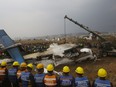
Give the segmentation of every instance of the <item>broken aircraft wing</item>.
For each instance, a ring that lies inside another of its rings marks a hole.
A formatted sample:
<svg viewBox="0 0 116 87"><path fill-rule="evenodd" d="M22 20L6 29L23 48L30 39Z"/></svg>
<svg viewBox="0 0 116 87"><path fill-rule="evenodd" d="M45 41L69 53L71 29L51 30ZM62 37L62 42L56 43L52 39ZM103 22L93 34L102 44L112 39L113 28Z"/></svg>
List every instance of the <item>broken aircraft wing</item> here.
<svg viewBox="0 0 116 87"><path fill-rule="evenodd" d="M16 44L15 46L15 42L8 36L4 30L0 30L0 41L3 45L5 48L9 48L5 50L7 50L10 55L14 60L14 61L18 61L19 63L24 62L24 59L19 50L17 46Z"/></svg>

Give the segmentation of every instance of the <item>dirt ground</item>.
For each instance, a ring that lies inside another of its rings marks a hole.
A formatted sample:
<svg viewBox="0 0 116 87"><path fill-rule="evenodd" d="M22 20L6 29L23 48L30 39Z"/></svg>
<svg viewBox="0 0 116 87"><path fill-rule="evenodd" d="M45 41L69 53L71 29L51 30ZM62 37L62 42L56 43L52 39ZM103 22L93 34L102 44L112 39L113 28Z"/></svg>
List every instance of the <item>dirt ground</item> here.
<svg viewBox="0 0 116 87"><path fill-rule="evenodd" d="M107 78L108 79L112 82L114 87L116 87L116 57L104 57L106 58L101 58L95 62L91 61L89 61L78 63L74 64L76 63L70 64L64 64L69 66L71 70L70 74L72 74L75 78L76 76L75 70L77 66L80 66L84 68L85 74L84 75L88 77L91 82L92 84L92 82L97 76L97 72L100 67L101 69L101 67L106 69L108 73ZM62 69L64 65L61 65L57 67L54 69L57 71L62 71Z"/></svg>

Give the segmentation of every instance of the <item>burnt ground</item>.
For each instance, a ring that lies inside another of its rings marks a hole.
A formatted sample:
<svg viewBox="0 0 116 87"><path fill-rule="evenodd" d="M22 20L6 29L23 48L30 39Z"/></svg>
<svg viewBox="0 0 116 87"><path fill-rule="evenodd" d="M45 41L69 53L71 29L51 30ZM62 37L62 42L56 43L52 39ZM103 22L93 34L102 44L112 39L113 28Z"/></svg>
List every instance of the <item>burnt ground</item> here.
<svg viewBox="0 0 116 87"><path fill-rule="evenodd" d="M70 68L71 69L70 74L72 74L75 78L76 76L75 70L77 66L80 66L84 68L85 74L84 75L88 77L91 82L92 84L92 82L97 76L97 72L100 67L101 69L101 67L106 69L108 73L107 78L108 79L112 82L114 87L116 87L116 57L103 57L105 58L101 58L95 62L91 61L87 61L79 63L65 64L66 66L67 64ZM57 71L62 71L62 69L64 65L59 65L61 66L58 66L54 69Z"/></svg>

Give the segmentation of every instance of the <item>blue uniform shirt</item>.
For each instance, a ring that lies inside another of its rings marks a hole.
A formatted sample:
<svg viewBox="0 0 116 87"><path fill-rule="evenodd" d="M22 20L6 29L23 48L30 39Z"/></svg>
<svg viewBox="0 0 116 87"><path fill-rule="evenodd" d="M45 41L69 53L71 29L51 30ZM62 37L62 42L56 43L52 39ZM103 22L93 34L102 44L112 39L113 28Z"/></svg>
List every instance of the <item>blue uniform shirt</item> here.
<svg viewBox="0 0 116 87"><path fill-rule="evenodd" d="M30 83L31 87L35 87L34 77L33 76L31 72L25 72L27 71L21 73L21 75L20 80L21 78L22 83L22 87L28 87L29 83Z"/></svg>
<svg viewBox="0 0 116 87"><path fill-rule="evenodd" d="M75 86L78 87L89 87L89 82L87 78L88 77L76 77L75 80Z"/></svg>
<svg viewBox="0 0 116 87"><path fill-rule="evenodd" d="M60 86L64 87L63 86L73 87L74 81L74 79L72 75L68 75L64 76L66 75L62 75L59 77L60 81Z"/></svg>
<svg viewBox="0 0 116 87"><path fill-rule="evenodd" d="M98 78L97 78L94 83L94 87L111 87L110 81L108 80L101 80Z"/></svg>
<svg viewBox="0 0 116 87"><path fill-rule="evenodd" d="M24 87L28 87L28 84L30 80L29 78L30 72L22 72L21 74L22 86Z"/></svg>
<svg viewBox="0 0 116 87"><path fill-rule="evenodd" d="M16 83L14 82L18 81L17 76L17 69L16 68L12 68L8 70L8 75L9 79L12 83Z"/></svg>
<svg viewBox="0 0 116 87"><path fill-rule="evenodd" d="M45 74L43 73L41 74L35 74L34 79L35 79L36 87L44 87L44 82L43 82Z"/></svg>

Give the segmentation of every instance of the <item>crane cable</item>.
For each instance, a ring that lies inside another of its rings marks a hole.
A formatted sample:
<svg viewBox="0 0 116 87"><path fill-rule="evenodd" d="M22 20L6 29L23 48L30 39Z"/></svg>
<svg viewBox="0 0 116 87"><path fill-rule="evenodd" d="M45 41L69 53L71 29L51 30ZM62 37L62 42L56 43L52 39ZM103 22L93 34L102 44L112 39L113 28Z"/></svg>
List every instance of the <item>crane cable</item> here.
<svg viewBox="0 0 116 87"><path fill-rule="evenodd" d="M65 42L63 43L66 43L67 42L66 37L67 37L66 32L66 19L64 17L64 36Z"/></svg>

